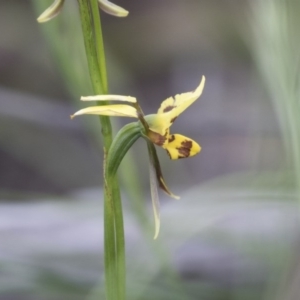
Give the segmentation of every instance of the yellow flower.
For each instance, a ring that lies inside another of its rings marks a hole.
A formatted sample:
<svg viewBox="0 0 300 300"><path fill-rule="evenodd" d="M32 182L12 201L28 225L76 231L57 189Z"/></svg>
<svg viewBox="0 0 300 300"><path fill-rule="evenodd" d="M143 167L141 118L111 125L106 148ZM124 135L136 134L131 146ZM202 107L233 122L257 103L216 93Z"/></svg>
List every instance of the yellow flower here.
<svg viewBox="0 0 300 300"><path fill-rule="evenodd" d="M170 128L174 121L181 113L198 99L202 93L205 82L205 77L203 76L199 86L194 91L176 95L175 98L171 97L163 101L157 113L144 116L137 102L136 98L128 96L112 95L102 95L83 97L80 99L83 101L123 101L131 103L131 105L117 105L95 106L82 109L71 116L72 118L78 115L87 114L130 117L139 118L142 123L148 127L146 135L153 143L164 148L168 153L171 159L178 159L193 156L200 152L201 148L196 142L191 139L179 134L170 134Z"/></svg>
<svg viewBox="0 0 300 300"><path fill-rule="evenodd" d="M54 0L53 4L40 15L37 20L40 23L46 22L50 20L56 16L61 12L65 0ZM105 12L114 16L119 17L125 17L127 16L129 12L121 7L107 0L98 0L99 7Z"/></svg>
<svg viewBox="0 0 300 300"><path fill-rule="evenodd" d="M147 141L148 150L150 159L150 184L155 223L155 232L154 239L158 236L160 226L159 207L159 202L156 184L156 178L159 183L159 186L169 195L174 198L179 199L179 197L170 192L164 181L154 144L160 146L166 150L171 159L178 159L193 156L200 152L201 148L199 144L193 140L180 134L170 134L170 128L175 120L179 115L199 98L203 90L205 82L205 77L203 76L201 82L194 91L176 95L175 98L171 97L163 101L156 114L146 115L145 117L135 97L116 95L99 95L95 96L81 97L81 101L113 101L128 102L129 104L101 105L84 108L71 115L71 118L80 115L86 114L112 116L132 117L139 119L139 123L131 123L127 126L133 129L136 138L129 137L130 145L126 140L122 140L125 144L121 142L115 143L121 145L120 152L109 149L108 156L112 153L116 153L116 159L120 162L125 154L124 148L128 149L139 136L143 136ZM124 131L128 133L126 125ZM137 137L136 132L140 132ZM120 133L119 138L123 135Z"/></svg>

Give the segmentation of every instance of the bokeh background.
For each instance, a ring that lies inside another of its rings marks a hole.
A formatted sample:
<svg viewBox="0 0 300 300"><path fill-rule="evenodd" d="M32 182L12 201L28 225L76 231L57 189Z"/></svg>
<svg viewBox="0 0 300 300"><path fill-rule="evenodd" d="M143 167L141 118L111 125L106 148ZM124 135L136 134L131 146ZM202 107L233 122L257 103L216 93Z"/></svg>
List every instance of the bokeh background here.
<svg viewBox="0 0 300 300"><path fill-rule="evenodd" d="M153 220L149 193L148 162L146 147L142 140L137 142L124 161L120 173L124 201L128 278L128 299L201 299L208 300L281 299L299 300L299 270L300 102L300 5L298 0L179 0L151 1L121 0L117 3L130 11L128 18L115 18L101 13L106 53L110 93L136 96L146 114L156 112L161 101L173 95L195 89L202 75L206 75L206 86L200 99L175 121L172 130L195 139L203 146L200 154L187 160L170 161L164 150L158 149L164 176L172 191L182 197L179 202L161 195L162 217L161 235L157 241L152 240ZM0 1L0 296L0 300L31 299L103 299L103 271L102 160L101 131L96 117L81 117L71 121L68 116L85 105L79 102L80 95L90 95L91 91L82 41L77 1L66 1L62 14L47 24L38 24L35 19L51 4L51 0L13 1ZM117 118L114 122L115 130L130 120Z"/></svg>

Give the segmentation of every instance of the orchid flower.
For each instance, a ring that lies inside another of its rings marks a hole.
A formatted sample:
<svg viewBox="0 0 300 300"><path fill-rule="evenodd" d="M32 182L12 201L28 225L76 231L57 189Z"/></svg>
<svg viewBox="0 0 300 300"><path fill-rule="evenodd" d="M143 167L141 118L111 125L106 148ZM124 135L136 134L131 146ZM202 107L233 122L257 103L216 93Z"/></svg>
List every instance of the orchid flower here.
<svg viewBox="0 0 300 300"><path fill-rule="evenodd" d="M158 236L160 225L158 191L157 193L156 178L160 187L169 195L174 198L179 199L179 197L170 192L164 181L155 147L154 145L159 146L166 150L169 156L172 160L193 156L200 152L201 148L199 144L193 140L180 134L170 134L170 128L177 117L201 96L205 82L205 77L203 76L201 82L194 91L181 94L168 98L162 102L156 114L145 115L138 103L136 98L130 96L112 95L101 95L81 97L81 101L115 101L126 102L129 104L120 104L100 105L88 107L80 110L70 117L87 114L96 115L113 116L130 117L139 119L139 121L125 125L118 133L111 147L108 152L107 167L108 172L114 176L121 161L127 151L138 137L146 138L150 160L150 182L152 202L155 222L155 232L154 239Z"/></svg>
<svg viewBox="0 0 300 300"><path fill-rule="evenodd" d="M63 7L65 0L54 0L53 4L48 8L38 17L37 21L40 23L46 22L52 19L58 15L61 11ZM99 7L105 12L114 16L119 17L125 17L127 16L129 12L121 7L107 0L98 0Z"/></svg>

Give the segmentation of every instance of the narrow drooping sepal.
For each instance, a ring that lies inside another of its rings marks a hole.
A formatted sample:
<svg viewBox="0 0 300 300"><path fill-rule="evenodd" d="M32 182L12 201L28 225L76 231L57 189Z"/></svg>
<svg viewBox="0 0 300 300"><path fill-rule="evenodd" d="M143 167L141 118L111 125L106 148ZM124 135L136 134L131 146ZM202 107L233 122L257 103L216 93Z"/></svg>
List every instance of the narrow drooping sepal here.
<svg viewBox="0 0 300 300"><path fill-rule="evenodd" d="M128 124L121 128L115 137L107 154L105 172L107 177L114 177L118 169L120 164L128 150L129 150L134 143L141 135L140 126L138 122L134 122Z"/></svg>
<svg viewBox="0 0 300 300"><path fill-rule="evenodd" d="M160 207L156 178L156 172L153 160L150 153L151 151L150 146L151 142L147 142L148 149L149 155L149 170L150 188L152 203L154 218L155 229L154 232L154 238L155 240L158 236L160 229Z"/></svg>
<svg viewBox="0 0 300 300"><path fill-rule="evenodd" d="M168 195L174 198L179 199L179 197L175 195L169 190L164 181L159 162L155 147L152 142L147 139L146 139L149 156L149 170L150 180L151 196L154 216L155 226L155 230L154 239L156 239L159 233L160 225L160 209L158 193L157 188L157 180L159 183L159 187L165 191Z"/></svg>
<svg viewBox="0 0 300 300"><path fill-rule="evenodd" d="M147 143L149 152L150 161L151 160L154 166L156 173L156 177L159 184L159 187L170 196L173 198L178 199L180 199L180 197L172 193L167 186L164 180L160 165L159 161L155 147L151 141L147 140L146 139Z"/></svg>
<svg viewBox="0 0 300 300"><path fill-rule="evenodd" d="M55 0L52 5L48 8L39 16L37 20L39 23L43 23L48 21L50 20L59 14L63 6L65 0Z"/></svg>

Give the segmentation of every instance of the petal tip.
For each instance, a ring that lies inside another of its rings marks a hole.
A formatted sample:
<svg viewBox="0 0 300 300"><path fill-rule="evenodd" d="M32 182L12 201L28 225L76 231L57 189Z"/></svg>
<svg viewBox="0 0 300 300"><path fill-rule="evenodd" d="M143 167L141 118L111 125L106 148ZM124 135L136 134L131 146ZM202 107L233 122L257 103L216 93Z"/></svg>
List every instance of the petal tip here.
<svg viewBox="0 0 300 300"><path fill-rule="evenodd" d="M107 13L116 17L126 17L129 13L128 11L121 7L107 0L98 0L99 6L103 11Z"/></svg>
<svg viewBox="0 0 300 300"><path fill-rule="evenodd" d="M197 92L199 93L198 97L201 95L206 81L206 78L203 74L200 82L198 86L195 91L197 94Z"/></svg>
<svg viewBox="0 0 300 300"><path fill-rule="evenodd" d="M42 15L41 15L37 18L37 22L40 23L44 23L52 19L51 17L46 16L45 17L43 13Z"/></svg>
<svg viewBox="0 0 300 300"><path fill-rule="evenodd" d="M37 18L37 22L40 23L44 23L52 19L57 16L60 12L63 6L65 0L54 0L53 4L48 8Z"/></svg>
<svg viewBox="0 0 300 300"><path fill-rule="evenodd" d="M41 17L39 17L36 19L38 23L43 23L43 21Z"/></svg>
<svg viewBox="0 0 300 300"><path fill-rule="evenodd" d="M155 225L155 233L153 239L156 240L159 234L160 228L160 221L158 220L156 220Z"/></svg>

